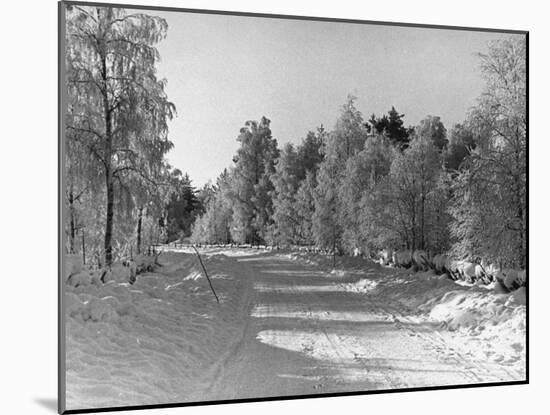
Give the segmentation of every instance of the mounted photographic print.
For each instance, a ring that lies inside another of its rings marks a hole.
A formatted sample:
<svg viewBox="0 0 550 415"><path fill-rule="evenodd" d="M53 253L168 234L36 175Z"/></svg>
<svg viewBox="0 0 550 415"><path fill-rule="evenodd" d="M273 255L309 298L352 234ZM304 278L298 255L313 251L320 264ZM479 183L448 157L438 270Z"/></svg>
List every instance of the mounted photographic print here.
<svg viewBox="0 0 550 415"><path fill-rule="evenodd" d="M75 2L59 3L60 46L59 323L59 411L67 413L281 399L527 383L528 147L527 81L528 32L182 9Z"/></svg>

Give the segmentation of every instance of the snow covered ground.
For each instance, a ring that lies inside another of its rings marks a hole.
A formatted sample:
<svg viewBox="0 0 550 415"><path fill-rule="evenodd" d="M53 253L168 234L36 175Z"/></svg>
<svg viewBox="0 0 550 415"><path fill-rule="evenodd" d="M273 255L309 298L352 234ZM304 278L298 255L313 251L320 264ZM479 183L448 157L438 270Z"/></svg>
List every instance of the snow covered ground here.
<svg viewBox="0 0 550 415"><path fill-rule="evenodd" d="M246 292L250 287L247 278L233 278L240 273L232 268L233 262L221 256L208 258L207 263L222 306L216 303L195 257L189 254L164 253L158 259L163 266L156 272L140 274L134 284L110 282L99 288L93 285L66 288L66 359L67 409L193 401L202 398L197 392L202 392L209 382L214 365L225 355L242 332L242 327L248 316Z"/></svg>
<svg viewBox="0 0 550 415"><path fill-rule="evenodd" d="M521 380L525 380L525 291L502 295L494 287L461 285L431 272L415 273L407 270L384 267L361 258L337 258L336 268L332 268L332 258L311 254L248 249L208 248L200 251L221 303L216 303L195 255L187 248L165 252L158 258L161 265L155 271L138 275L134 285L114 281L66 287L67 409L292 395Z"/></svg>

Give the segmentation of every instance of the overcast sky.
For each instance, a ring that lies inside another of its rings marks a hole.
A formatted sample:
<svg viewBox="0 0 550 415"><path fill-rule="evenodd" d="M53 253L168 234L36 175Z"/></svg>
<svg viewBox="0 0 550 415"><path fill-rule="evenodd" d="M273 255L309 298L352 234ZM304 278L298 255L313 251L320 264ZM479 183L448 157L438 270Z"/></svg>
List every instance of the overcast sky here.
<svg viewBox="0 0 550 415"><path fill-rule="evenodd" d="M280 145L289 141L297 143L311 130L322 124L329 129L333 127L341 107L349 93L358 97L357 106L366 118L387 112L392 106L405 115L405 123L414 125L427 115L439 115L448 129L455 123L461 122L483 88L476 53L486 51L488 41L507 35L479 32L290 20L167 12L159 13L147 11L165 18L169 25L167 38L157 45L162 58L158 75L168 80L167 92L170 100L176 104L178 116L170 125L170 138L176 146L168 155L169 162L189 175L197 187L214 180L224 168L230 166L238 145L236 138L245 121L265 116L271 120L272 132Z"/></svg>

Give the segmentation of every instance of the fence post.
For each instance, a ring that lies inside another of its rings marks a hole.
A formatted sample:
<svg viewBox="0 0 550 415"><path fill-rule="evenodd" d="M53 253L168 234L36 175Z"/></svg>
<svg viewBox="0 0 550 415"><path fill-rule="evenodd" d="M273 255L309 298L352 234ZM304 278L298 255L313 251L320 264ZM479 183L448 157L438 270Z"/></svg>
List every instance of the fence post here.
<svg viewBox="0 0 550 415"><path fill-rule="evenodd" d="M215 291L207 272L205 267L203 263L199 253L195 246L193 246L193 248L195 251L198 257L200 263L207 279L211 289L215 297L218 304L219 304L219 299Z"/></svg>
<svg viewBox="0 0 550 415"><path fill-rule="evenodd" d="M86 259L85 244L85 240L84 229L81 230L82 234L82 250L83 260L83 264L86 264Z"/></svg>

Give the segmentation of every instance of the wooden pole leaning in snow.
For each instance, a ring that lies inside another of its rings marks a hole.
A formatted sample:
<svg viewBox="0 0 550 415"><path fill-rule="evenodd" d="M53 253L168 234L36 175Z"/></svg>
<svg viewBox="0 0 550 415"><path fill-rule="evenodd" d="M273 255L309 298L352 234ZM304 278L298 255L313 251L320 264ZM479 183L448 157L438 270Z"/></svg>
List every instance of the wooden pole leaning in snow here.
<svg viewBox="0 0 550 415"><path fill-rule="evenodd" d="M210 287L215 297L218 304L219 304L219 299L215 291L207 272L205 267L203 263L199 253L195 246L193 246L193 248L195 251L198 257L200 263L207 279Z"/></svg>

